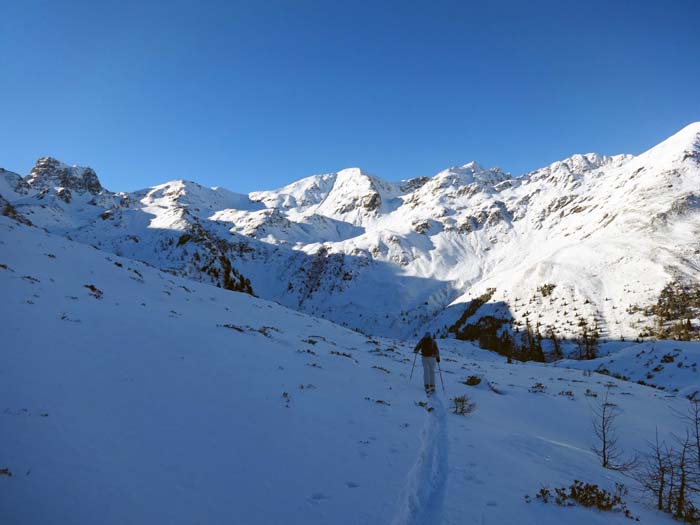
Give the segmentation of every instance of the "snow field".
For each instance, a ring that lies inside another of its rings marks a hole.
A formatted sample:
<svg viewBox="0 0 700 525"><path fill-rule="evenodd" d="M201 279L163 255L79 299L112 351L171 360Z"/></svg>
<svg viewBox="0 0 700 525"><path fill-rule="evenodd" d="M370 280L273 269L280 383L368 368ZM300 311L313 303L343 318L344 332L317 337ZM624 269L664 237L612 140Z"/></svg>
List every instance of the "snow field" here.
<svg viewBox="0 0 700 525"><path fill-rule="evenodd" d="M609 382L612 400L621 407L620 438L625 449L643 448L657 427L663 436L683 429L670 408L683 408L686 401L663 391L579 370L534 364L506 364L502 357L454 340L440 340L446 393L429 400L430 413L415 403L424 399L417 374L409 384L413 342L369 337L262 300L183 279L142 264L0 218L0 317L4 326L0 354L0 468L8 468L13 476L0 476L0 508L10 523L278 523L474 523L591 524L628 523L622 515L523 502L543 485L560 486L581 478L611 488L615 481L630 483L624 476L601 469L592 453L591 405L596 402L585 390L601 395ZM629 497L630 509L645 523L668 523L633 492ZM464 417L452 414L450 396L467 394L478 404L474 413ZM460 383L473 374L483 379L475 388Z"/></svg>

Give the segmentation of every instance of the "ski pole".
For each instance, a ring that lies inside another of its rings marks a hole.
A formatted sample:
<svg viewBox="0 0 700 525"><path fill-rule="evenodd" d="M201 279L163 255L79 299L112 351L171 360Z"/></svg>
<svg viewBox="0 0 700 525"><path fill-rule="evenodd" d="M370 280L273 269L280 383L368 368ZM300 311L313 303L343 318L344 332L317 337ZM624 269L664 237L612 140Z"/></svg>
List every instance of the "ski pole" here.
<svg viewBox="0 0 700 525"><path fill-rule="evenodd" d="M437 363L440 376L442 388L443 389L443 393L445 393L445 390L443 378L440 365L439 362Z"/></svg>
<svg viewBox="0 0 700 525"><path fill-rule="evenodd" d="M414 369L416 360L417 358L417 352L414 352L414 360L410 376L409 381L410 382L411 382Z"/></svg>

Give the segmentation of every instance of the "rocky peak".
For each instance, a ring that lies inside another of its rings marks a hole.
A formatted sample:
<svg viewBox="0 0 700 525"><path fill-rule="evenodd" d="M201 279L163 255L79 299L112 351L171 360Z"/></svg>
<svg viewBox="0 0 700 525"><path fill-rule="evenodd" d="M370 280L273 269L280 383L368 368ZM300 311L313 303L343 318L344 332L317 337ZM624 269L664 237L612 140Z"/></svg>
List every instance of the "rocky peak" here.
<svg viewBox="0 0 700 525"><path fill-rule="evenodd" d="M440 172L432 178L437 188L454 187L458 187L476 184L479 186L492 186L511 178L510 174L504 172L498 168L486 169L477 163L472 161L464 165L449 168Z"/></svg>
<svg viewBox="0 0 700 525"><path fill-rule="evenodd" d="M64 188L71 191L82 192L88 192L92 194L99 194L103 189L95 172L92 168L76 166L68 166L51 157L43 157L38 160L28 176L24 179L26 183L34 189L38 190L52 188Z"/></svg>
<svg viewBox="0 0 700 525"><path fill-rule="evenodd" d="M337 172L333 187L319 207L318 212L323 215L334 217L342 217L347 220L347 214L355 215L351 222L359 223L366 214L377 214L384 203L383 194L390 195L393 190L390 184L364 172L359 168L348 168Z"/></svg>
<svg viewBox="0 0 700 525"><path fill-rule="evenodd" d="M551 185L561 185L566 186L577 185L582 178L602 173L607 168L619 167L634 158L631 154L623 154L611 156L601 155L597 153L589 153L585 154L576 154L524 175L520 180L524 182L542 182Z"/></svg>
<svg viewBox="0 0 700 525"><path fill-rule="evenodd" d="M552 171L562 168L572 173L582 173L590 171L612 164L620 164L632 158L632 155L619 155L611 156L601 155L597 153L588 153L586 154L576 154L570 157L552 164Z"/></svg>
<svg viewBox="0 0 700 525"><path fill-rule="evenodd" d="M430 178L425 176L420 176L422 177L417 177L406 180L401 181L401 185L400 188L401 192L408 193L412 192L418 189L424 185L429 182Z"/></svg>

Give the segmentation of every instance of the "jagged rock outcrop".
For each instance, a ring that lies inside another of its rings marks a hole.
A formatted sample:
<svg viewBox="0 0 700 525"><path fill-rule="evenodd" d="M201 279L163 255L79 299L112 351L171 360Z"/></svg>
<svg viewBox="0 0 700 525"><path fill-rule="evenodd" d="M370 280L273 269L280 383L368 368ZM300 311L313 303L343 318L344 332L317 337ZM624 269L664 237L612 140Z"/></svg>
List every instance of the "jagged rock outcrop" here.
<svg viewBox="0 0 700 525"><path fill-rule="evenodd" d="M93 168L66 165L51 157L43 157L38 160L28 176L24 180L27 185L33 189L38 190L50 188L62 188L68 191L62 196L63 200L70 201L70 191L83 192L88 192L92 194L97 194L104 190Z"/></svg>
<svg viewBox="0 0 700 525"><path fill-rule="evenodd" d="M30 226L34 226L29 220L16 210L16 208L7 200L0 194L0 215L8 217L18 222Z"/></svg>

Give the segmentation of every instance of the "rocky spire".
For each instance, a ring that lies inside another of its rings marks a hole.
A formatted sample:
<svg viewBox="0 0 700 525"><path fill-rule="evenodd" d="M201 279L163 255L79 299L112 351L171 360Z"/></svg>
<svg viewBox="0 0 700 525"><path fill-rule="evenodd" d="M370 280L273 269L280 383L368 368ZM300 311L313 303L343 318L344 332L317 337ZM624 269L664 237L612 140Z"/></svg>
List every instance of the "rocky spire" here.
<svg viewBox="0 0 700 525"><path fill-rule="evenodd" d="M95 194L100 193L103 189L95 172L92 168L76 166L68 166L51 157L43 157L38 160L28 176L25 178L25 182L35 189L41 189L53 187L61 187L73 191L82 192L86 191Z"/></svg>

